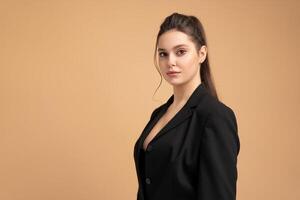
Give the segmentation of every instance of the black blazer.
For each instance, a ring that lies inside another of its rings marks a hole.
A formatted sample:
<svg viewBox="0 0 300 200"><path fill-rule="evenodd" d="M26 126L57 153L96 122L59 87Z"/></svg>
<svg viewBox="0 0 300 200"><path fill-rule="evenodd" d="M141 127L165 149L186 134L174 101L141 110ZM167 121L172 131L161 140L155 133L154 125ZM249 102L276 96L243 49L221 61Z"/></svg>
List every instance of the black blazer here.
<svg viewBox="0 0 300 200"><path fill-rule="evenodd" d="M236 184L238 175L237 168L237 157L240 149L240 145L235 114L230 108L209 94L202 82L194 91L184 106L177 113L160 131L151 141L148 146L145 152L142 146L145 139L155 124L166 111L169 106L173 101L174 95L169 98L166 103L156 108L152 113L149 121L134 145L134 158L138 182L137 200L236 200Z"/></svg>

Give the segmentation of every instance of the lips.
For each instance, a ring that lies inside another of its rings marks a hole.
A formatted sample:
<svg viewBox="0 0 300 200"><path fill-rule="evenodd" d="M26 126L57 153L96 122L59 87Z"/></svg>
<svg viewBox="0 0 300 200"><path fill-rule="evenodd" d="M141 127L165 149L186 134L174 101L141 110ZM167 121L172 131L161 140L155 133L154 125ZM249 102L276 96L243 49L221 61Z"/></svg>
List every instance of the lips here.
<svg viewBox="0 0 300 200"><path fill-rule="evenodd" d="M167 74L175 74L180 72L173 71L169 71L171 72L167 72Z"/></svg>
<svg viewBox="0 0 300 200"><path fill-rule="evenodd" d="M177 77L180 72L173 71L169 71L168 73L167 71L167 76L172 77Z"/></svg>

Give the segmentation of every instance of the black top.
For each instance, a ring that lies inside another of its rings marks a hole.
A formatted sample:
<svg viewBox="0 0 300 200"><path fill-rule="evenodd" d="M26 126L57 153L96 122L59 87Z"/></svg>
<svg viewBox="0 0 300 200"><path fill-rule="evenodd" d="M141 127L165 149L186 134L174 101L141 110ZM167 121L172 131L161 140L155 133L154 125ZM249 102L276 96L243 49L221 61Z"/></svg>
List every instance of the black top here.
<svg viewBox="0 0 300 200"><path fill-rule="evenodd" d="M143 148L143 144L146 137L150 132L153 127L165 112L173 101L174 95L171 96L166 103L156 108L152 113L149 121L136 142L134 148L134 158L139 186L137 194L137 200L236 200L236 184L238 175L237 170L237 158L240 148L236 118L233 110L209 94L202 82L194 91L186 103L177 113L157 134L150 142L145 152Z"/></svg>
<svg viewBox="0 0 300 200"><path fill-rule="evenodd" d="M141 145L140 156L140 165L141 179L144 180L145 180L146 176L145 171L146 162L145 157L145 152L142 146ZM144 181L142 181L141 186L143 187L143 191L146 193L147 192L146 189L148 189L144 186L146 186L146 182ZM147 199L146 196L148 196L149 195L145 195L145 199L145 200Z"/></svg>

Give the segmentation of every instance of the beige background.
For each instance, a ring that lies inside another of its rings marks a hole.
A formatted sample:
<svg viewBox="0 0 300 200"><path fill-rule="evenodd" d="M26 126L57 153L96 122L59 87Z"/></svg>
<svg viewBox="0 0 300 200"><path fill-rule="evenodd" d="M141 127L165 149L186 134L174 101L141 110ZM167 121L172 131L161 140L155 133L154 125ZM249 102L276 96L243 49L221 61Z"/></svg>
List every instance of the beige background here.
<svg viewBox="0 0 300 200"><path fill-rule="evenodd" d="M221 100L235 111L238 121L241 149L238 160L239 173L237 199L242 200L300 200L300 169L299 160L300 98L299 87L300 5L296 0L202 1L160 1L148 0L143 1L47 0L22 0L16 1L0 0L0 167L0 200L114 200L121 199L132 200L136 198L137 182L133 156L133 145L147 122L153 109L165 101L171 95L172 89L165 81L152 100L153 94L160 80L152 60L155 38L160 24L165 17L175 11L198 16L206 29L213 75Z"/></svg>

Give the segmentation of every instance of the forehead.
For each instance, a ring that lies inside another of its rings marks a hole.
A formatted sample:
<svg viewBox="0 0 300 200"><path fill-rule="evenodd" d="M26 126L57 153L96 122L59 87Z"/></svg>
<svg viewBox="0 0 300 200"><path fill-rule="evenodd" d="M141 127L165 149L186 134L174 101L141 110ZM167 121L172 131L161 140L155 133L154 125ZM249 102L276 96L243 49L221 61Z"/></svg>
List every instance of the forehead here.
<svg viewBox="0 0 300 200"><path fill-rule="evenodd" d="M180 31L175 30L171 30L164 33L159 37L158 42L158 49L163 50L170 50L178 46L179 45L183 45L188 46L188 47L193 45L193 43L190 39L188 35Z"/></svg>

